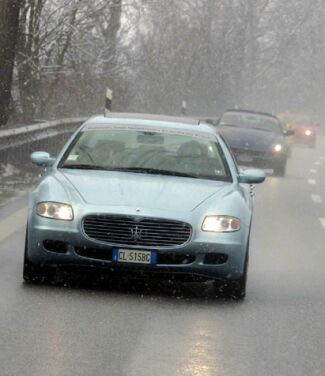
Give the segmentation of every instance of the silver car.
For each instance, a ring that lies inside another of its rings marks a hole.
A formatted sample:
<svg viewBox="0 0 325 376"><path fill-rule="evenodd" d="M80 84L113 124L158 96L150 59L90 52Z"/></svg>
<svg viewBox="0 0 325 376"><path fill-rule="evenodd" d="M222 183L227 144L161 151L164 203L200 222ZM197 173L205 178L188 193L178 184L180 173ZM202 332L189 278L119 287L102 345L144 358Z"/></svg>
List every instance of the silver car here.
<svg viewBox="0 0 325 376"><path fill-rule="evenodd" d="M48 277L51 270L61 266L98 267L109 273L123 272L128 274L147 273L177 274L186 277L216 280L217 286L236 298L243 298L245 294L249 249L249 237L252 221L252 184L263 182L265 178L264 172L257 170L239 171L233 158L222 139L210 125L189 119L148 115L112 114L107 117L93 117L83 124L67 143L57 158L52 158L47 152L34 152L31 157L34 164L46 167L46 171L34 192L30 195L23 278L27 281L36 282Z"/></svg>

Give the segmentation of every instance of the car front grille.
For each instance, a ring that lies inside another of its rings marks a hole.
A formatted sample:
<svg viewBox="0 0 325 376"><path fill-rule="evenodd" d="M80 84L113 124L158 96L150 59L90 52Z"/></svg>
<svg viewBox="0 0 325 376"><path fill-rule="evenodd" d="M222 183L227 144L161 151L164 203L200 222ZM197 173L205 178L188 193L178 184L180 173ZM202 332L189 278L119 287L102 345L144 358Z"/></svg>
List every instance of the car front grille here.
<svg viewBox="0 0 325 376"><path fill-rule="evenodd" d="M192 230L189 224L179 221L165 219L136 217L113 215L89 215L84 218L83 223L83 228L85 233L89 238L103 242L118 245L144 246L147 247L170 247L183 245L190 239Z"/></svg>
<svg viewBox="0 0 325 376"><path fill-rule="evenodd" d="M268 151L262 151L246 149L234 148L232 148L232 150L235 156L238 157L242 155L248 155L254 158L254 157L257 158L262 157L269 153Z"/></svg>

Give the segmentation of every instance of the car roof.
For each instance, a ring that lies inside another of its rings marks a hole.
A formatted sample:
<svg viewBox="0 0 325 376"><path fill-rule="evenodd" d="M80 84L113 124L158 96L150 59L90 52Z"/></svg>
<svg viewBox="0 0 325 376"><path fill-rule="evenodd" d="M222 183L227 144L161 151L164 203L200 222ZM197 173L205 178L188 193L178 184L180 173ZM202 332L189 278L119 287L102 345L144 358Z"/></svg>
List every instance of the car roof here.
<svg viewBox="0 0 325 376"><path fill-rule="evenodd" d="M112 112L107 114L106 114L104 118L117 119L122 119L145 120L150 120L166 122L181 123L187 123L195 125L199 125L199 120L195 118L186 117L182 117L163 115L158 114L136 113L121 113L117 112L117 113Z"/></svg>
<svg viewBox="0 0 325 376"><path fill-rule="evenodd" d="M124 125L134 125L156 127L161 127L162 125L167 128L174 128L186 130L211 134L216 134L215 129L211 126L203 122L201 123L199 119L187 117L181 117L160 115L136 113L114 113L112 112L104 116L94 116L87 120L84 126L90 126L94 129L97 125L102 129L106 125L108 126L113 124Z"/></svg>
<svg viewBox="0 0 325 376"><path fill-rule="evenodd" d="M259 115L271 117L277 120L279 120L276 116L270 113L258 111L243 109L227 109L224 113L224 114L228 112L234 112L245 113Z"/></svg>

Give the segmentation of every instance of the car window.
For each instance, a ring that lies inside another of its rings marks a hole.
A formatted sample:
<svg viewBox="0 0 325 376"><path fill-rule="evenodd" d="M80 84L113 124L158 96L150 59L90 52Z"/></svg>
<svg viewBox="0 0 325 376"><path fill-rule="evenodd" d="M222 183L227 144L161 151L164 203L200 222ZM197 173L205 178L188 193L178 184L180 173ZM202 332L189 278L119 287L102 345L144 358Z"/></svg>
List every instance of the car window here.
<svg viewBox="0 0 325 376"><path fill-rule="evenodd" d="M198 178L218 180L230 180L230 175L222 151L216 140L185 135L165 132L124 130L93 130L82 132L72 147L66 154L60 163L60 167L67 167L78 164L101 167L106 169L139 168L162 170L186 174Z"/></svg>
<svg viewBox="0 0 325 376"><path fill-rule="evenodd" d="M244 128L257 129L272 132L281 133L281 126L278 120L269 116L259 115L261 114L239 113L226 113L221 117L220 125L230 125Z"/></svg>

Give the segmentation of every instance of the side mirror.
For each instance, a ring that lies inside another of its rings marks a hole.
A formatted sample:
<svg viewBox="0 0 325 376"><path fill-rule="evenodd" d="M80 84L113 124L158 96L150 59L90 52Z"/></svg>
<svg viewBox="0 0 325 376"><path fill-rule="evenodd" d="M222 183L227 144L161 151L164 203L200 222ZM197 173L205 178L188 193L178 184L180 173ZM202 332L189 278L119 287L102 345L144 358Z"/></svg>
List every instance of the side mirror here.
<svg viewBox="0 0 325 376"><path fill-rule="evenodd" d="M46 152L38 151L37 152L33 152L30 157L33 164L34 164L41 167L48 167L53 165L56 159L50 156L50 154Z"/></svg>
<svg viewBox="0 0 325 376"><path fill-rule="evenodd" d="M241 171L238 177L238 179L239 183L254 184L258 184L264 182L266 175L264 171L259 169L246 169L248 170Z"/></svg>
<svg viewBox="0 0 325 376"><path fill-rule="evenodd" d="M284 136L291 136L295 134L295 131L292 129L288 129L284 131Z"/></svg>

